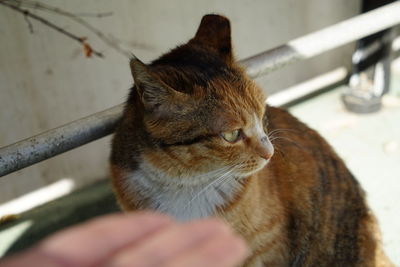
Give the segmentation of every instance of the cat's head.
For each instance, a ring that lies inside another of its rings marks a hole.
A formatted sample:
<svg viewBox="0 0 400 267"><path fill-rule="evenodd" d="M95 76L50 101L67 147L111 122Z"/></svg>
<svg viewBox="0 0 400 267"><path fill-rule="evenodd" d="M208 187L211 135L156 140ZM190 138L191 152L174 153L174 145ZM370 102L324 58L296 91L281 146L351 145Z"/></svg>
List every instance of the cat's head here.
<svg viewBox="0 0 400 267"><path fill-rule="evenodd" d="M142 114L138 119L147 139L141 151L141 158L160 172L171 177L191 177L209 173L229 172L238 177L245 177L264 167L273 154L273 148L265 131L265 97L260 89L244 72L236 63L232 53L230 26L229 20L224 17L216 15L207 15L203 18L195 36L187 43L178 47L147 65L133 56L130 65L135 83L131 97L137 99L127 104L135 106L136 112Z"/></svg>

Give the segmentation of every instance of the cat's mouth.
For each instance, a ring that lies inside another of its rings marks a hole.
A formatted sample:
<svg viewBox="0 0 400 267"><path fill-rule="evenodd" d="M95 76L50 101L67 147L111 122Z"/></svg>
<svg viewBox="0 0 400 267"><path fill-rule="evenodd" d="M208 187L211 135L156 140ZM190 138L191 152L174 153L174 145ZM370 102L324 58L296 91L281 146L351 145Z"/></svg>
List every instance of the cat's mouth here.
<svg viewBox="0 0 400 267"><path fill-rule="evenodd" d="M270 159L260 159L256 161L251 161L241 165L237 167L237 173L239 177L244 178L254 174L266 167L270 161Z"/></svg>

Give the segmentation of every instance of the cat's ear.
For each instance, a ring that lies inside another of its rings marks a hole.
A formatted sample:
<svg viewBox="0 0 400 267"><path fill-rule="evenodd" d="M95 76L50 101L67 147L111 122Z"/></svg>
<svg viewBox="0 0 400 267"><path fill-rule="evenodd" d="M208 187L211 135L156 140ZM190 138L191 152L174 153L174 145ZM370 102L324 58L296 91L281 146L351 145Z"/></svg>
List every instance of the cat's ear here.
<svg viewBox="0 0 400 267"><path fill-rule="evenodd" d="M135 83L135 87L146 110L151 111L161 110L164 106L164 108L169 107L171 103L176 101L176 99L182 98L183 93L181 93L171 88L163 82L157 77L151 73L149 67L139 60L139 59L132 55L130 61L130 66L132 75Z"/></svg>
<svg viewBox="0 0 400 267"><path fill-rule="evenodd" d="M211 14L203 16L200 25L195 36L192 41L196 42L213 49L227 62L231 62L233 59L231 40L231 36L230 21L225 17L218 15Z"/></svg>

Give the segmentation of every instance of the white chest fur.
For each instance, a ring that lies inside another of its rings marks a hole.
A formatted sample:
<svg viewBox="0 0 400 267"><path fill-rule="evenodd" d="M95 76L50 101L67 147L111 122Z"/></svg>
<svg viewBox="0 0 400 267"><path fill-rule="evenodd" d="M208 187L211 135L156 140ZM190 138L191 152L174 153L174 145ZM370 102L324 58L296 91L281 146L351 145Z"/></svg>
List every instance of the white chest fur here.
<svg viewBox="0 0 400 267"><path fill-rule="evenodd" d="M218 207L222 206L232 199L236 191L240 187L240 183L234 177L229 170L221 173L211 172L192 177L168 177L151 166L147 164L140 164L138 169L129 174L127 178L127 190L149 200L149 206L144 208L158 211L172 216L181 221L186 221L194 219L212 216Z"/></svg>

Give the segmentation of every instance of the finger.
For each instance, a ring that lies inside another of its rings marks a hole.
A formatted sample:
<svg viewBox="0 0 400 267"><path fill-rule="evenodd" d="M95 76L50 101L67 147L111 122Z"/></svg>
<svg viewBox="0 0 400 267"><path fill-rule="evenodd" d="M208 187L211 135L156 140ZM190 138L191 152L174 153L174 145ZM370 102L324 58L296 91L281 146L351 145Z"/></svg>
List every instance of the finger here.
<svg viewBox="0 0 400 267"><path fill-rule="evenodd" d="M69 264L72 266L91 266L103 261L116 251L130 244L134 244L143 238L172 224L172 220L163 215L147 213L135 213L129 214L112 215L100 218L67 230L60 233L43 242L39 247L39 251L44 255L65 264Z"/></svg>
<svg viewBox="0 0 400 267"><path fill-rule="evenodd" d="M166 228L150 236L138 246L133 245L116 254L106 266L121 267L125 267L139 266L143 267L152 266L164 266L167 262L188 250L194 247L215 235L223 233L227 234L231 231L227 226L220 221L213 219L209 219L194 222L182 225L177 225Z"/></svg>
<svg viewBox="0 0 400 267"><path fill-rule="evenodd" d="M50 258L46 257L44 257L34 249L28 251L16 254L3 260L0 259L0 266L3 267L17 267L36 266L57 267L61 267L61 266L58 262L54 261Z"/></svg>
<svg viewBox="0 0 400 267"><path fill-rule="evenodd" d="M239 237L229 234L223 233L213 237L212 239L209 239L198 247L195 247L166 265L164 267L205 267L203 266L212 267L231 267L236 266L243 262L248 255L248 249L244 241Z"/></svg>

